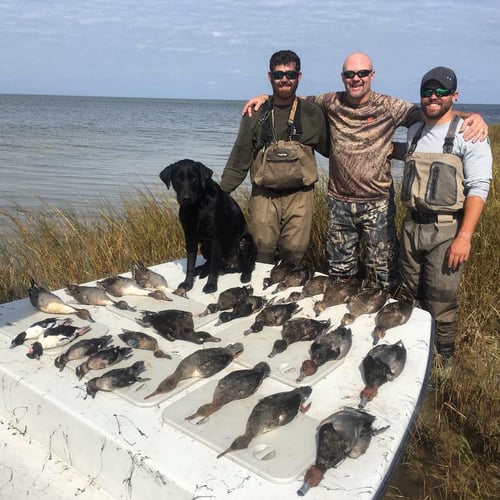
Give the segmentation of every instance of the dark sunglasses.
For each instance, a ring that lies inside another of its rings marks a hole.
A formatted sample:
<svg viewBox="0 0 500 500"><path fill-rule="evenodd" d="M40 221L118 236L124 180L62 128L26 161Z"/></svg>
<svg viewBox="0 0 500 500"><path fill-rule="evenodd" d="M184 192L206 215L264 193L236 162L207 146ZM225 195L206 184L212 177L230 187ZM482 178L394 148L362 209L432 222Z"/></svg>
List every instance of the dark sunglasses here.
<svg viewBox="0 0 500 500"><path fill-rule="evenodd" d="M352 79L356 75L360 78L364 78L368 76L372 73L372 70L365 69L363 70L356 71L348 70L343 72L343 74L344 78L348 79Z"/></svg>
<svg viewBox="0 0 500 500"><path fill-rule="evenodd" d="M452 95L454 92L451 90L444 88L439 87L434 89L430 88L425 88L420 90L420 96L423 97L431 97L433 93L439 98Z"/></svg>
<svg viewBox="0 0 500 500"><path fill-rule="evenodd" d="M281 80L284 76L289 80L296 80L298 76L298 72L296 71L273 71L272 70L271 75L274 80Z"/></svg>

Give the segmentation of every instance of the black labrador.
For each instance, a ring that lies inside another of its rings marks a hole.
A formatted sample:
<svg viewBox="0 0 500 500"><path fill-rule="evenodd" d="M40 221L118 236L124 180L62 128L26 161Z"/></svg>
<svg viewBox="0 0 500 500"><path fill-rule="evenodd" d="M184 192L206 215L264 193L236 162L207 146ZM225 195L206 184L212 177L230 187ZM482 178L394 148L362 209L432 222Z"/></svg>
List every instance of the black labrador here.
<svg viewBox="0 0 500 500"><path fill-rule="evenodd" d="M217 291L218 276L220 272L241 272L241 283L250 282L257 255L257 248L253 239L248 230L244 216L239 206L230 195L224 192L212 178L213 171L201 163L185 158L168 166L160 174L160 178L169 189L171 185L175 191L179 205L179 216L185 237L187 256L187 267L185 280L177 288L187 291L192 288L195 275L199 274L200 278L209 277L203 289L206 294ZM199 245L202 256L207 260L204 265L194 268Z"/></svg>

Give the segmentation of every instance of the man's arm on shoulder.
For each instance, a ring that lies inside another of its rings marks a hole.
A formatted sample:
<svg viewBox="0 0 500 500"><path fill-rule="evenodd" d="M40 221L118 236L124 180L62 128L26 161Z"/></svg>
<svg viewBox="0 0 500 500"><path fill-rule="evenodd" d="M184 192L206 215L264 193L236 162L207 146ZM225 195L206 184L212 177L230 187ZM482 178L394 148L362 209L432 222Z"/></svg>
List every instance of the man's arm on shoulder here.
<svg viewBox="0 0 500 500"><path fill-rule="evenodd" d="M488 126L480 114L476 113L470 113L459 111L453 110L455 114L464 120L459 133L463 133L463 136L466 141L471 141L474 143L480 141L484 141L488 136Z"/></svg>
<svg viewBox="0 0 500 500"><path fill-rule="evenodd" d="M248 101L245 104L242 111L242 115L246 115L247 114L251 117L254 111L258 111L261 106L268 100L270 96L266 95L262 95L255 97L252 98Z"/></svg>

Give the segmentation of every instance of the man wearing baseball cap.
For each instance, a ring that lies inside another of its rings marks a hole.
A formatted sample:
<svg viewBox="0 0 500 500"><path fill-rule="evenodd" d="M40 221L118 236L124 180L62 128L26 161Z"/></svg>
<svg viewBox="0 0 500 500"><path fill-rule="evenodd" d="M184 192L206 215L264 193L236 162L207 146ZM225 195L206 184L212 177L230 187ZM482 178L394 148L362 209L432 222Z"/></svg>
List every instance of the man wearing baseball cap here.
<svg viewBox="0 0 500 500"><path fill-rule="evenodd" d="M452 108L458 96L456 75L453 70L440 66L432 69L423 76L420 87L420 101L425 121L411 126L408 131L407 152L402 184L401 199L407 210L402 229L400 262L403 281L423 308L431 313L436 323L436 348L443 365L447 365L454 353L458 318L458 290L465 263L469 257L471 249L471 239L481 215L488 194L492 173L492 156L489 140L474 143L465 141L460 130L462 119L455 115Z"/></svg>

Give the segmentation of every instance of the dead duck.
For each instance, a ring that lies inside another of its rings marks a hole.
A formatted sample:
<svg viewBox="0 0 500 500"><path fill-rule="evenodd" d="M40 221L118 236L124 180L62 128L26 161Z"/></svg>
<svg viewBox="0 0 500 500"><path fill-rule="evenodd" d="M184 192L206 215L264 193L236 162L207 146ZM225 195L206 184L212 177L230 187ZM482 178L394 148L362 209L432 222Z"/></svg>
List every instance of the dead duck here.
<svg viewBox="0 0 500 500"><path fill-rule="evenodd" d="M316 339L320 335L326 332L330 327L330 319L322 321L309 318L295 318L286 321L283 325L281 333L281 339L279 339L274 342L272 350L268 357L272 358L277 354L284 352L290 344L301 341L308 341Z"/></svg>
<svg viewBox="0 0 500 500"><path fill-rule="evenodd" d="M232 451L239 450L247 448L252 439L257 436L287 424L295 418L299 411L304 413L309 409L310 405L304 406L305 401L308 399L312 392L312 388L308 386L303 386L287 392L276 393L261 399L254 407L247 421L245 433L236 438L228 448L217 456L217 459Z"/></svg>
<svg viewBox="0 0 500 500"><path fill-rule="evenodd" d="M212 303L207 306L206 310L199 314L201 317L221 311L225 311L233 308L253 294L253 288L250 285L234 287L230 288L221 292L216 303Z"/></svg>
<svg viewBox="0 0 500 500"><path fill-rule="evenodd" d="M303 362L297 382L302 381L305 377L313 375L317 371L318 367L332 360L339 360L345 357L351 348L352 344L352 334L351 329L343 326L340 326L335 329L317 337L310 346L310 359Z"/></svg>
<svg viewBox="0 0 500 500"><path fill-rule="evenodd" d="M371 287L369 288L365 288L361 290L350 299L347 305L349 312L344 315L341 321L343 325L348 325L353 323L355 319L364 314L374 314L382 308L389 297L389 293L385 290L375 287Z"/></svg>
<svg viewBox="0 0 500 500"><path fill-rule="evenodd" d="M156 290L152 291L137 284L137 283L134 279L118 275L113 275L96 282L96 285L114 297L122 297L127 295L136 296L147 296L159 300L163 300L170 301L171 299L167 297L162 290Z"/></svg>
<svg viewBox="0 0 500 500"><path fill-rule="evenodd" d="M362 408L376 396L379 387L389 381L392 381L400 375L405 365L407 354L406 349L401 340L393 344L381 344L377 345L370 350L363 360L362 364L365 382L365 386L360 395L360 400L359 407Z"/></svg>
<svg viewBox="0 0 500 500"><path fill-rule="evenodd" d="M52 314L74 314L82 319L94 322L88 310L76 308L67 304L59 297L44 287L36 283L33 278L30 278L30 287L28 291L29 298L32 305L39 310L45 313Z"/></svg>
<svg viewBox="0 0 500 500"><path fill-rule="evenodd" d="M98 391L104 391L108 392L127 387L137 382L144 382L151 379L138 376L145 371L145 363L142 361L137 361L131 366L124 368L119 368L111 370L98 377L93 378L88 381L86 385L86 391L93 399Z"/></svg>
<svg viewBox="0 0 500 500"><path fill-rule="evenodd" d="M413 302L408 300L397 300L397 301L386 303L378 312L375 318L375 327L372 335L374 345L385 336L387 330L407 323L413 311Z"/></svg>
<svg viewBox="0 0 500 500"><path fill-rule="evenodd" d="M263 308L257 315L253 324L243 333L246 335L263 330L264 326L280 326L290 319L293 314L299 312L299 304L295 302L290 302L288 303L284 303L276 304L270 303Z"/></svg>
<svg viewBox="0 0 500 500"><path fill-rule="evenodd" d="M231 311L224 311L220 313L218 320L215 326L231 321L238 318L250 316L264 307L267 301L264 297L259 296L251 295L238 304L235 305Z"/></svg>
<svg viewBox="0 0 500 500"><path fill-rule="evenodd" d="M148 399L157 395L172 391L178 384L182 380L190 378L204 378L212 376L222 370L230 364L234 358L243 352L244 347L242 343L234 343L224 347L220 347L200 349L183 358L173 373L164 379L153 392L143 399Z"/></svg>
<svg viewBox="0 0 500 500"><path fill-rule="evenodd" d="M62 325L70 325L74 322L72 318L63 318L51 317L36 322L27 327L25 331L21 332L14 337L11 342L10 348L14 348L24 343L25 341L38 339L44 332Z"/></svg>
<svg viewBox="0 0 500 500"><path fill-rule="evenodd" d="M300 496L304 496L310 488L318 485L328 469L337 467L346 457L357 458L366 452L373 436L377 435L386 430L388 426L377 429L373 428L375 417L362 410L347 407L333 414L321 422L318 432L316 461L306 472L302 486L296 493Z"/></svg>
<svg viewBox="0 0 500 500"><path fill-rule="evenodd" d="M50 329L45 330L31 346L27 354L27 357L39 360L45 349L46 350L61 347L71 342L80 336L88 332L92 328L89 326L80 327L62 324Z"/></svg>
<svg viewBox="0 0 500 500"><path fill-rule="evenodd" d="M122 310L136 311L124 300L116 301L112 300L102 288L95 286L85 286L74 284L68 284L65 289L66 292L80 303L85 305L106 306L110 305Z"/></svg>
<svg viewBox="0 0 500 500"><path fill-rule="evenodd" d="M220 338L215 337L208 333L194 330L194 322L192 312L176 309L170 309L157 312L141 311L142 317L135 320L142 326L151 326L164 338L170 341L179 340L183 340L199 344L206 342L219 342Z"/></svg>
<svg viewBox="0 0 500 500"><path fill-rule="evenodd" d="M289 262L281 261L274 265L270 272L269 277L264 278L263 283L263 291L274 284L281 282L284 278L287 272L291 271L296 265L294 262Z"/></svg>
<svg viewBox="0 0 500 500"><path fill-rule="evenodd" d="M330 283L325 290L322 300L316 302L313 307L316 315L317 316L323 312L326 308L346 303L356 294L359 292L360 286L360 282L356 279L351 279L349 280Z"/></svg>
<svg viewBox="0 0 500 500"><path fill-rule="evenodd" d="M68 362L81 359L97 352L105 347L112 341L112 335L106 335L98 338L82 339L74 343L62 354L56 357L53 364L61 371L63 370Z"/></svg>
<svg viewBox="0 0 500 500"><path fill-rule="evenodd" d="M302 262L297 264L285 273L282 280L278 283L276 289L272 292L273 294L278 293L287 289L291 287L304 286L306 282L310 280L314 275L314 269L311 264L306 262Z"/></svg>
<svg viewBox="0 0 500 500"><path fill-rule="evenodd" d="M197 424L205 422L209 416L217 411L223 406L233 401L247 398L253 394L258 389L262 382L270 373L270 368L268 364L264 362L260 362L251 369L245 369L233 371L224 377L218 382L213 394L212 401L199 407L195 413L185 418L187 420L191 420L197 417L201 417Z"/></svg>
<svg viewBox="0 0 500 500"><path fill-rule="evenodd" d="M152 351L154 356L158 358L163 358L172 359L171 356L160 349L158 343L157 339L143 332L126 330L127 329L122 329L122 333L118 334L119 338L130 347L136 349L140 349Z"/></svg>
<svg viewBox="0 0 500 500"><path fill-rule="evenodd" d="M119 362L132 356L132 348L126 347L111 346L107 348L102 349L95 353L90 355L86 361L77 366L75 372L78 378L81 379L90 371L103 369L116 364Z"/></svg>
<svg viewBox="0 0 500 500"><path fill-rule="evenodd" d="M157 290L164 292L172 292L172 289L168 285L166 278L162 275L146 267L142 261L136 261L132 266L131 271L132 277L139 286L143 288L147 288Z"/></svg>
<svg viewBox="0 0 500 500"><path fill-rule="evenodd" d="M326 275L318 275L310 278L304 285L301 291L292 292L289 296L285 301L296 301L301 300L305 298L314 296L315 295L324 294L327 288L331 283L331 278Z"/></svg>

